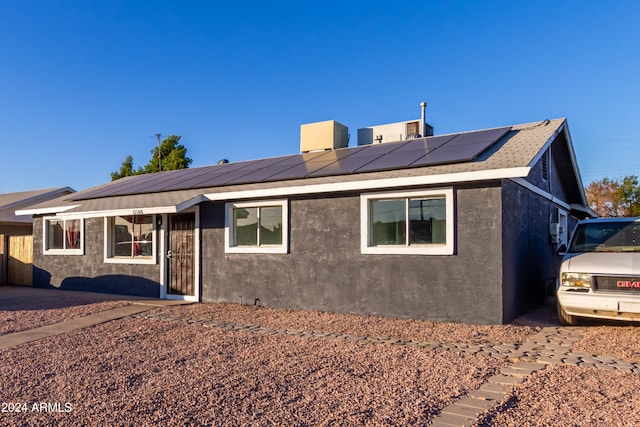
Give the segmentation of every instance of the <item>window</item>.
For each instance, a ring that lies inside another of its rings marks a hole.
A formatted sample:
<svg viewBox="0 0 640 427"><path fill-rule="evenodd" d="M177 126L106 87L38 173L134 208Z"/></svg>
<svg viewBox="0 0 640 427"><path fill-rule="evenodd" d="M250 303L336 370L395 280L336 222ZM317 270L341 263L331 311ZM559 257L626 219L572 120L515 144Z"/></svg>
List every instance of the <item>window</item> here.
<svg viewBox="0 0 640 427"><path fill-rule="evenodd" d="M288 207L286 201L267 201L265 202L231 203L227 203L225 207L225 251L229 253L288 253Z"/></svg>
<svg viewBox="0 0 640 427"><path fill-rule="evenodd" d="M84 237L83 220L78 219L44 218L44 254L59 254L82 255L84 252L83 243Z"/></svg>
<svg viewBox="0 0 640 427"><path fill-rule="evenodd" d="M106 233L105 246L106 262L112 262L155 263L155 247L154 242L155 238L154 215L129 215L104 218L106 221Z"/></svg>
<svg viewBox="0 0 640 427"><path fill-rule="evenodd" d="M453 212L453 191L449 189L439 190L419 191L411 192L370 194L361 196L361 252L373 254L419 254L448 255L453 254L454 243Z"/></svg>

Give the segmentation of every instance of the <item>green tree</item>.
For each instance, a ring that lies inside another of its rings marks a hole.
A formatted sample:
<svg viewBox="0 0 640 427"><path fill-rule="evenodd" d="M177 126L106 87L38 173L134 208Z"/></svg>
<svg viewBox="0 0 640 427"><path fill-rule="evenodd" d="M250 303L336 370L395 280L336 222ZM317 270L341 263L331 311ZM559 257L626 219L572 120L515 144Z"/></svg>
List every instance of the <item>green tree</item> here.
<svg viewBox="0 0 640 427"><path fill-rule="evenodd" d="M161 170L166 171L188 168L192 161L192 159L186 156L187 148L183 145L179 143L181 137L177 135L170 135L160 142L160 150L162 167ZM129 176L159 172L159 151L157 145L151 151L151 158L144 168L140 167L134 170L133 163L133 157L130 155L126 157L121 166L119 171L110 173L112 181Z"/></svg>
<svg viewBox="0 0 640 427"><path fill-rule="evenodd" d="M139 175L143 173L143 171L140 167L136 170L133 169L133 157L129 154L122 163L119 171L113 172L111 173L111 177L112 181L129 176Z"/></svg>
<svg viewBox="0 0 640 427"><path fill-rule="evenodd" d="M170 135L161 142L160 147L162 170L163 171L182 169L188 168L192 161L192 159L186 156L187 150L185 146L179 143L181 137L177 135ZM149 162L144 168L144 173L150 173L159 172L158 146L156 146L151 152L152 156Z"/></svg>
<svg viewBox="0 0 640 427"><path fill-rule="evenodd" d="M622 178L614 179L605 178L591 182L585 189L588 205L601 216L613 217L630 216L640 216L640 187L637 176L633 175L629 175Z"/></svg>

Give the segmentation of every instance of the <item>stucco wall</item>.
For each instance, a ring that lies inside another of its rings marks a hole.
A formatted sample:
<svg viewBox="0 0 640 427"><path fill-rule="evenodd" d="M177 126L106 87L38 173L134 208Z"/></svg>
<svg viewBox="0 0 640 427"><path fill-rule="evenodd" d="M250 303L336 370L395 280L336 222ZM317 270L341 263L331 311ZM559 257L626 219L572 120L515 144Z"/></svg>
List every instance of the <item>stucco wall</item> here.
<svg viewBox="0 0 640 427"><path fill-rule="evenodd" d="M205 203L201 207L202 249L202 299L206 302L258 303L265 306L309 309L476 323L501 323L503 311L501 300L502 289L501 192L499 186L488 188L456 188L456 254L451 256L397 255L361 255L360 250L360 198L357 194L328 198L290 198L290 254L224 254L224 203Z"/></svg>
<svg viewBox="0 0 640 427"><path fill-rule="evenodd" d="M504 278L503 282L505 303L505 320L509 320L529 309L541 304L553 288L561 259L551 241L549 230L550 223L557 218L556 206L549 201L529 191L509 180L504 180L503 185L503 201L504 211L503 228Z"/></svg>
<svg viewBox="0 0 640 427"><path fill-rule="evenodd" d="M85 255L42 255L42 249L43 245L42 218L35 218L34 223L34 267L33 282L35 287L54 287L58 288L155 297L159 297L159 286L160 270L158 265L104 264L104 218L91 218L85 220Z"/></svg>

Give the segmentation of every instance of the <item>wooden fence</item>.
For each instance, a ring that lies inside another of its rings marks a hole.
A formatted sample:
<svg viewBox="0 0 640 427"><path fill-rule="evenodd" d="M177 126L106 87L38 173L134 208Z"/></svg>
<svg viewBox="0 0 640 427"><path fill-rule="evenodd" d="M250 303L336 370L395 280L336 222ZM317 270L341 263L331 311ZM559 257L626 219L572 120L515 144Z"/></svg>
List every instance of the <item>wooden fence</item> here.
<svg viewBox="0 0 640 427"><path fill-rule="evenodd" d="M31 286L32 282L33 246L33 236L10 236L0 235L0 284L22 285Z"/></svg>

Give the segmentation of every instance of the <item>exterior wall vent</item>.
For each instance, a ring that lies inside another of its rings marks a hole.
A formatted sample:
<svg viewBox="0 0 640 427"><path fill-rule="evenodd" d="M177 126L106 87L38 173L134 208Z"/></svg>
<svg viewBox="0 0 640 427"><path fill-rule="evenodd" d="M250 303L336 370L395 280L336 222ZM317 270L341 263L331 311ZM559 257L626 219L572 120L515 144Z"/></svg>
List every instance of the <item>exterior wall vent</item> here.
<svg viewBox="0 0 640 427"><path fill-rule="evenodd" d="M547 149L543 154L541 160L542 173L542 177L544 181L548 181L549 179L549 155L550 149Z"/></svg>
<svg viewBox="0 0 640 427"><path fill-rule="evenodd" d="M321 151L347 147L349 140L348 127L345 126L333 120L318 122L301 125L300 132L300 149L301 153L305 153L313 151Z"/></svg>

